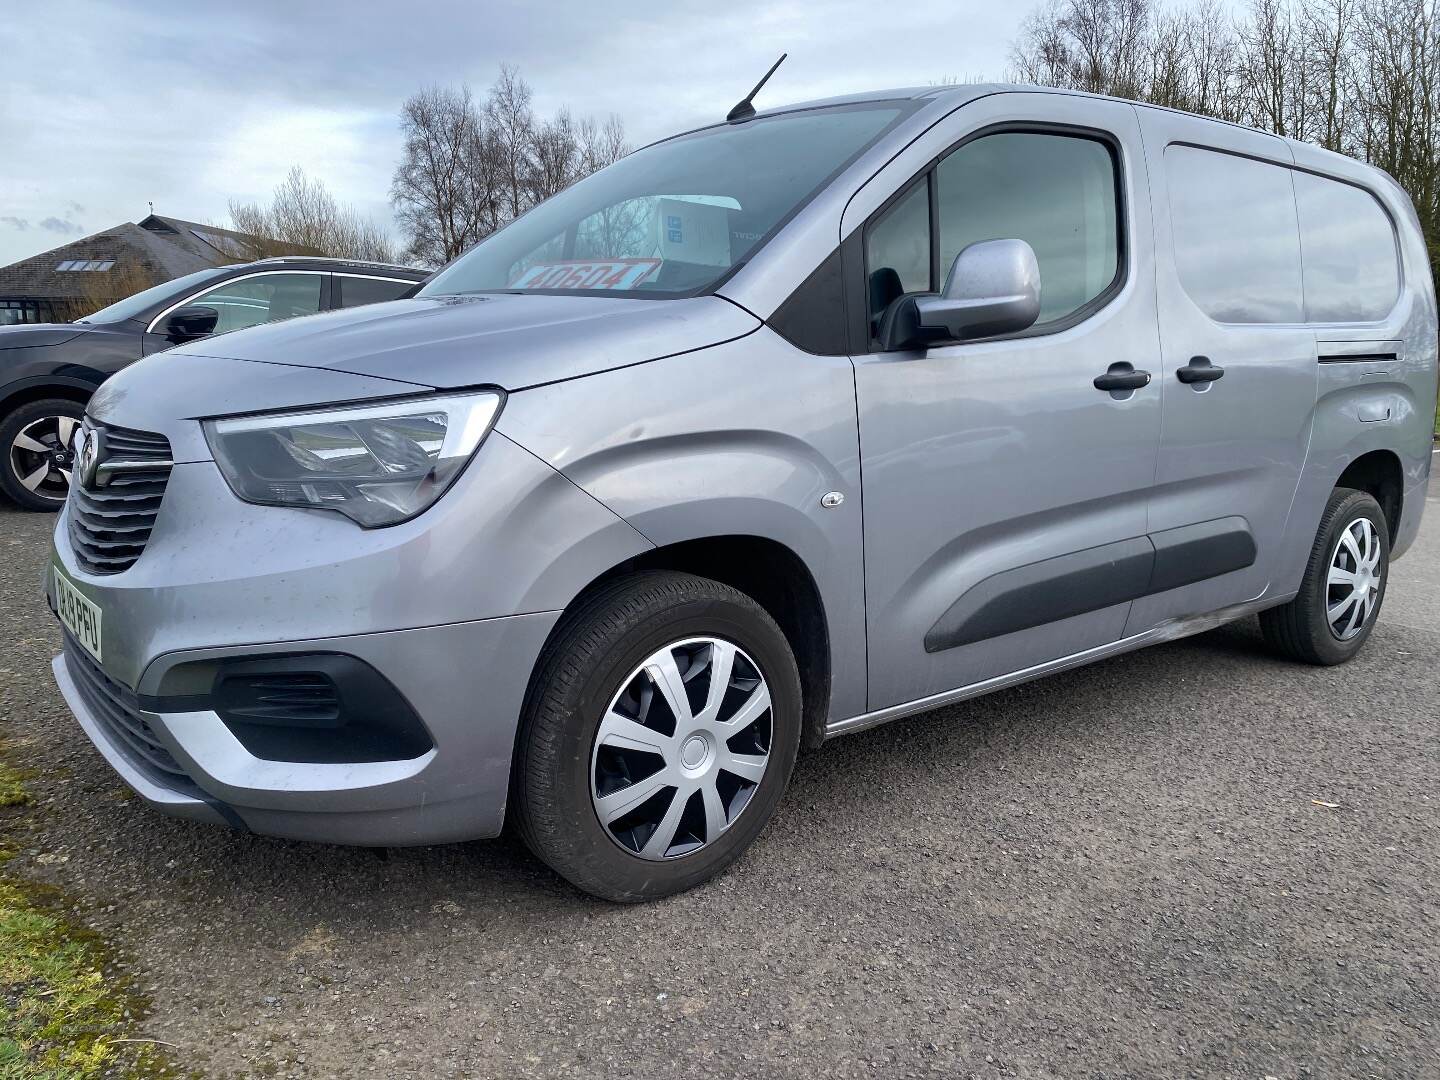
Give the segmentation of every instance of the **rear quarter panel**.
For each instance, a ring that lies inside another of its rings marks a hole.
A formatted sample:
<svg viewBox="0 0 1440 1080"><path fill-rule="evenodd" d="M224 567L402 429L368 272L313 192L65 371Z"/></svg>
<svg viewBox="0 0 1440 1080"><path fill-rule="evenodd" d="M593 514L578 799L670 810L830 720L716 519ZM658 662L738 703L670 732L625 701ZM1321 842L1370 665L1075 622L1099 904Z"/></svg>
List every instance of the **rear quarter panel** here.
<svg viewBox="0 0 1440 1080"><path fill-rule="evenodd" d="M1286 533L1283 578L1272 582L1271 595L1293 593L1298 587L1326 500L1346 467L1362 455L1379 449L1395 453L1401 465L1404 502L1393 555L1401 555L1417 533L1425 502L1425 487L1431 467L1437 387L1437 312L1432 273L1417 216L1407 195L1383 171L1312 146L1291 142L1297 167L1360 184L1380 200L1396 227L1402 270L1402 296L1387 317L1374 323L1316 326L1317 354L1322 357L1368 356L1394 353L1392 362L1348 360L1319 364L1315 418L1310 449Z"/></svg>

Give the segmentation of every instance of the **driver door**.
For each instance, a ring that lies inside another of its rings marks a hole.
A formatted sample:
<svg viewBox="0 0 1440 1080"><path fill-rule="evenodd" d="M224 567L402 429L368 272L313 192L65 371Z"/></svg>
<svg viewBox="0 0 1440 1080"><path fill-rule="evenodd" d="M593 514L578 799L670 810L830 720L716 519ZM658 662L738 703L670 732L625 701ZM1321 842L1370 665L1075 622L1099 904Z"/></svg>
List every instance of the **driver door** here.
<svg viewBox="0 0 1440 1080"><path fill-rule="evenodd" d="M862 465L870 709L878 710L1001 676L1111 643L1123 634L1131 599L1148 583L1153 550L1145 536L1160 435L1160 396L1154 384L1127 391L1098 390L1093 380L1113 370L1159 371L1149 198L1136 111L1121 103L1044 94L1006 93L968 103L891 162L851 203L843 226L847 264L863 258L872 329L886 305L905 292L937 290L959 250L983 239L1019 238L1033 246L1040 266L1042 308L1036 326L1008 337L921 350L885 351L875 339L855 360Z"/></svg>

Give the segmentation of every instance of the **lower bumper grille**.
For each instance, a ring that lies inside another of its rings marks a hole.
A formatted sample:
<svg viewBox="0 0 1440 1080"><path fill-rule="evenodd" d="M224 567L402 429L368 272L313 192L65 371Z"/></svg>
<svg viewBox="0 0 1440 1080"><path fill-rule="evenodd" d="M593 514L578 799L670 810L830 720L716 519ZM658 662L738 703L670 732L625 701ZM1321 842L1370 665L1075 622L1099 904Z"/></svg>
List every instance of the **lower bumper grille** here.
<svg viewBox="0 0 1440 1080"><path fill-rule="evenodd" d="M126 752L132 763L154 781L176 789L190 789L194 786L185 772L140 713L137 696L133 690L110 678L72 637L66 632L63 645L66 666L83 700L96 720Z"/></svg>

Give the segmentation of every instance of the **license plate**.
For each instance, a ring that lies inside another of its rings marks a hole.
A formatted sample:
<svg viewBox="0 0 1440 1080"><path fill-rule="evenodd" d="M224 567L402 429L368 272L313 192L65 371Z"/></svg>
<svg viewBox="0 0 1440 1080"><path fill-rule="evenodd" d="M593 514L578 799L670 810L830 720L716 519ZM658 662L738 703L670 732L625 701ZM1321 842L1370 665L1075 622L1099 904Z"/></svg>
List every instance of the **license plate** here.
<svg viewBox="0 0 1440 1080"><path fill-rule="evenodd" d="M57 612L62 622L72 635L98 662L102 661L101 631L102 625L102 611L100 607L81 594L58 568L53 568Z"/></svg>

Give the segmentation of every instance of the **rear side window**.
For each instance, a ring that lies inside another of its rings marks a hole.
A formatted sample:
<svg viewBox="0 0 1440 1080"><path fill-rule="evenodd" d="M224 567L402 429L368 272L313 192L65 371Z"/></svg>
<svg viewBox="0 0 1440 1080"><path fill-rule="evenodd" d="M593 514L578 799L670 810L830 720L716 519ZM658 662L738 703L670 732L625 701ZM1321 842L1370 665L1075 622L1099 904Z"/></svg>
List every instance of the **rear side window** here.
<svg viewBox="0 0 1440 1080"><path fill-rule="evenodd" d="M1399 296L1400 278L1396 240L1392 222L1374 196L1358 187L1303 172L1295 172L1294 180L1303 252L1303 276L1306 318L1310 322L1378 321L1390 311Z"/></svg>
<svg viewBox="0 0 1440 1080"><path fill-rule="evenodd" d="M968 246L988 239L1024 239L1035 251L1040 272L1041 310L1036 325L1051 323L1073 314L1108 290L1118 277L1119 265L1117 172L1112 151L1104 142L1086 138L1023 132L993 134L962 145L939 163L935 176L937 194L939 275L943 280L957 255Z"/></svg>
<svg viewBox="0 0 1440 1080"><path fill-rule="evenodd" d="M1218 322L1254 324L1303 322L1299 232L1290 170L1248 158L1173 144L1165 152L1176 268L1185 291L1201 310Z"/></svg>
<svg viewBox="0 0 1440 1080"><path fill-rule="evenodd" d="M338 307L351 307L398 299L406 293L416 288L418 283L409 281L387 280L340 275L336 275L334 280L340 287Z"/></svg>

